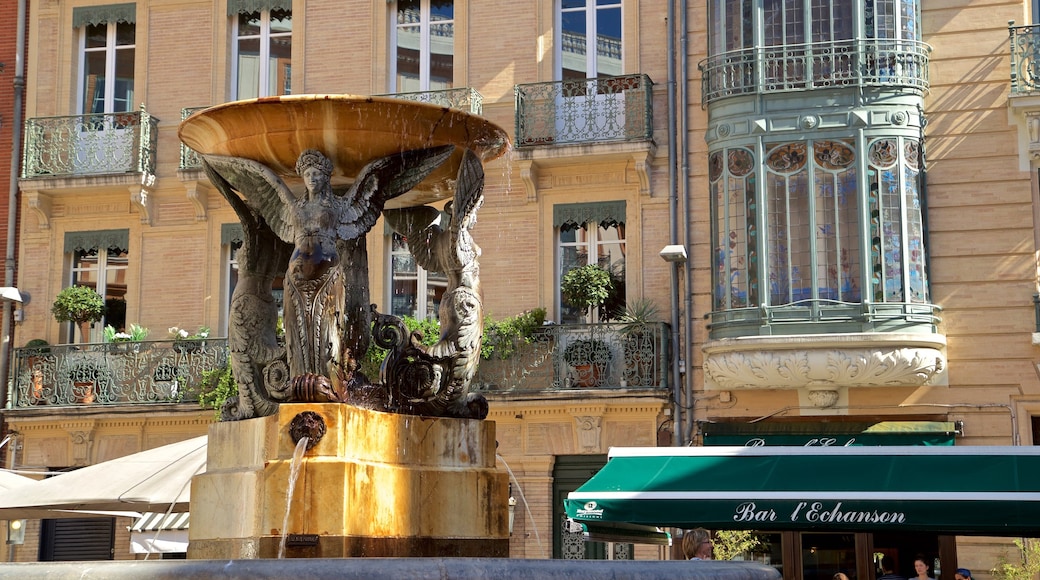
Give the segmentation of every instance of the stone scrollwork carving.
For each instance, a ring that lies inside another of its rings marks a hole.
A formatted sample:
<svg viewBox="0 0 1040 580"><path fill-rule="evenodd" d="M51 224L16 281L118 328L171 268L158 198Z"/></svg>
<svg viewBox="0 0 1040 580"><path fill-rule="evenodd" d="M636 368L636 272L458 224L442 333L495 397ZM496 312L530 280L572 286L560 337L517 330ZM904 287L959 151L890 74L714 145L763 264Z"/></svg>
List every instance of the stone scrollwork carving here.
<svg viewBox="0 0 1040 580"><path fill-rule="evenodd" d="M763 388L806 388L825 391L842 386L897 386L916 387L930 384L945 368L945 358L938 350L929 348L908 348L886 349L825 349L733 351L708 354L705 359L704 371L709 383L718 389Z"/></svg>

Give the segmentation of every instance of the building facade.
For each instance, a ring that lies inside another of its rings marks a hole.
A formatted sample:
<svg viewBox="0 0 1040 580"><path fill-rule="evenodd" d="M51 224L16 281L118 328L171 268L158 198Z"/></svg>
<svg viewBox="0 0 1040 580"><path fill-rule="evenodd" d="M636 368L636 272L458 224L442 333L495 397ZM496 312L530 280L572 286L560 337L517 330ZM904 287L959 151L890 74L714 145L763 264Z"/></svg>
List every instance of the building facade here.
<svg viewBox="0 0 1040 580"><path fill-rule="evenodd" d="M485 361L478 382L490 400L503 468L511 470L517 504L510 547L513 557L662 557L657 547L587 543L565 523L561 499L604 464L609 447L747 442L845 441L871 429L941 430L957 445L1031 445L1040 398L1036 348L1037 249L1032 86L1013 87L1033 69L1013 71L1007 20L1023 20L1031 7L970 0L934 6L911 0L652 2L648 0L539 0L523 3L434 0L255 0L103 2L57 0L33 4L29 13L24 148L19 182L17 286L33 298L18 308L13 343L46 340L50 363L33 367L28 350L16 355L6 429L18 435L8 466L63 470L204 433L212 415L176 393L222 362L230 296L236 280L237 218L176 137L180 120L199 108L238 99L290 94L388 95L432 102L481 114L510 132L514 150L486 167L485 201L472 235L482 249L484 305L493 320L543 308L553 323L510 354ZM918 551L940 561L943 579L957 566L988 570L1007 541L990 538L784 532L767 558L789 577L813 577L837 566L866 574L874 550L899 555L903 565ZM380 223L369 237L370 282L379 310L422 318L434 316L445 280L408 260L403 239ZM165 338L164 328L212 329L206 353L177 350L175 342L151 344L139 395L126 395L127 374L109 365L81 376L70 343L104 344L104 326L128 330L133 323L153 330L150 338ZM611 271L614 305L656 305L657 316L636 334L606 311L578 312L560 296L562 275L588 263ZM107 317L85 332L53 320L49 306L61 289L76 283L94 286L108 301ZM590 384L565 347L587 338L603 340L611 354ZM38 559L41 534L29 534L16 559ZM687 261L662 261L665 246L683 246ZM814 568L807 554L825 553L834 560Z"/></svg>

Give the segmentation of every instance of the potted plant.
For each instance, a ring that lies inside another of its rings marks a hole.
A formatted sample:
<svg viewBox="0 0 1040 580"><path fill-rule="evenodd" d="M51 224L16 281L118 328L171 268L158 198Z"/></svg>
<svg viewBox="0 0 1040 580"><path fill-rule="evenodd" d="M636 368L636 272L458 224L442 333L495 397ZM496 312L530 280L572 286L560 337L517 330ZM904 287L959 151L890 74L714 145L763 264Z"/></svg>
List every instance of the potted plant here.
<svg viewBox="0 0 1040 580"><path fill-rule="evenodd" d="M114 345L111 348L117 352L129 352L138 350L139 345L129 343L138 343L146 339L149 333L148 329L137 324L132 323L127 331L117 331L115 327L111 325L104 326L104 342Z"/></svg>
<svg viewBox="0 0 1040 580"><path fill-rule="evenodd" d="M27 342L18 356L24 357L25 367L30 376L29 404L33 405L46 403L44 396L44 374L42 368L45 363L44 357L50 353L49 344L45 339L36 338Z"/></svg>
<svg viewBox="0 0 1040 580"><path fill-rule="evenodd" d="M561 281L561 294L566 303L587 315L593 307L601 307L610 295L613 287L613 282L610 272L597 264L588 264L570 270L565 273Z"/></svg>
<svg viewBox="0 0 1040 580"><path fill-rule="evenodd" d="M574 382L577 386L586 387L597 386L614 356L609 344L604 340L593 338L578 338L571 341L564 349L563 358L569 365L575 369L577 376Z"/></svg>
<svg viewBox="0 0 1040 580"><path fill-rule="evenodd" d="M58 322L73 322L79 330L82 342L88 342L88 323L100 321L105 313L105 302L102 296L91 287L77 285L64 288L57 296L52 306L52 314Z"/></svg>

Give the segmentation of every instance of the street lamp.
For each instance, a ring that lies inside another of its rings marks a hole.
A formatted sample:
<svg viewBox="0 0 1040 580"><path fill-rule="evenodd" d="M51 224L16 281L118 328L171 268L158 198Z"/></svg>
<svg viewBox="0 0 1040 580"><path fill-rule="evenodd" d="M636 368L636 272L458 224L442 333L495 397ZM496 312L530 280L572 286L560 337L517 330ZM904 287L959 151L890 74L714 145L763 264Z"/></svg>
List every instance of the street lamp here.
<svg viewBox="0 0 1040 580"><path fill-rule="evenodd" d="M24 544L26 520L22 519L10 520L8 522L7 545L20 545Z"/></svg>

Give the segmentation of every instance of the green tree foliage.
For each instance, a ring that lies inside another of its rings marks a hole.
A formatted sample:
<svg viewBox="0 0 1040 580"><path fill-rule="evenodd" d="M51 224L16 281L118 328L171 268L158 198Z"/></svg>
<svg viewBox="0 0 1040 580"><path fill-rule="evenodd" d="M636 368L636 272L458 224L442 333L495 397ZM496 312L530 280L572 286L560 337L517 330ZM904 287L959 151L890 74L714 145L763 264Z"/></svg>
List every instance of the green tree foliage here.
<svg viewBox="0 0 1040 580"><path fill-rule="evenodd" d="M545 320L546 312L545 308L536 308L511 317L495 320L489 315L485 320L481 351L481 358L486 359L496 358L501 359L509 358L522 346L531 342L535 331L543 326Z"/></svg>
<svg viewBox="0 0 1040 580"><path fill-rule="evenodd" d="M52 314L58 322L73 322L77 324L100 321L105 313L105 301L95 290L86 286L70 286L63 289L57 296L52 305Z"/></svg>
<svg viewBox="0 0 1040 580"><path fill-rule="evenodd" d="M717 560L731 560L736 557L749 553L762 544L753 532L745 530L720 530L715 532L714 543L714 558Z"/></svg>
<svg viewBox="0 0 1040 580"><path fill-rule="evenodd" d="M1014 543L1018 550L1017 557L1010 558L1006 550L998 560L998 565L990 571L995 580L1035 580L1040 572L1040 539L1015 539Z"/></svg>
<svg viewBox="0 0 1040 580"><path fill-rule="evenodd" d="M570 305L586 313L593 307L599 307L610 297L613 286L613 279L609 271L595 264L587 264L587 265L572 269L565 273L561 281L561 291L563 299Z"/></svg>
<svg viewBox="0 0 1040 580"><path fill-rule="evenodd" d="M230 364L222 368L205 371L201 374L200 385L192 392L190 391L184 395L196 394L199 405L205 409L214 409L217 420L227 398L238 395L238 388Z"/></svg>

